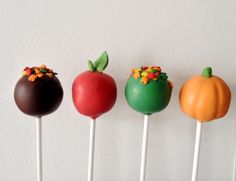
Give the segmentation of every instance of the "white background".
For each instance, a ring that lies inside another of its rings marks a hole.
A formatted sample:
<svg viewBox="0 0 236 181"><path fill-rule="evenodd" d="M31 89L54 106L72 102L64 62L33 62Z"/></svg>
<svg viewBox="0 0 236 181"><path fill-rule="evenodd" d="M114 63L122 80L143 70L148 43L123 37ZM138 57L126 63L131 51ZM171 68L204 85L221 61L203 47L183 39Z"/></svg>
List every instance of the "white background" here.
<svg viewBox="0 0 236 181"><path fill-rule="evenodd" d="M199 74L205 66L212 66L214 73L227 81L234 96L236 89L235 69L236 65L236 0L150 0L146 1L128 0L97 0L91 1L69 0L0 0L0 7L0 153L0 181L31 181L36 180L35 119L20 112L14 103L13 92L15 84L20 77L24 67L38 65L45 63L56 71L64 89L64 97L60 108L54 113L43 118L43 159L44 181L85 181L87 177L87 164L89 132L89 123L88 118L81 115L76 111L72 103L71 92L71 85L76 76L87 69L87 60L97 58L103 50L107 50L110 58L110 63L106 71L114 77L118 86L118 98L113 110L97 119L94 181L135 181L139 179L143 115L134 111L128 106L124 97L124 86L132 68L139 67L143 65L160 65L175 85L169 106L163 111L150 117L150 131L146 181L158 180L163 181L189 181L191 176L192 162L195 135L196 121L183 114L179 108L178 95L181 84L192 75ZM222 119L203 125L203 132L199 176L199 181L228 181L232 180L234 146L236 142L235 100L233 96L229 113Z"/></svg>

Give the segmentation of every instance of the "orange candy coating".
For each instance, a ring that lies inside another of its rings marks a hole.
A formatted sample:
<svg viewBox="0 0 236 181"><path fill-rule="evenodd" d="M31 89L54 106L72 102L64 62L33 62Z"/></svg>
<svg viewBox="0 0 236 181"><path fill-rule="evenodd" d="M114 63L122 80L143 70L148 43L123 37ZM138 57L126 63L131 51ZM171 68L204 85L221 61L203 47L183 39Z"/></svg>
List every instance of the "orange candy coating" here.
<svg viewBox="0 0 236 181"><path fill-rule="evenodd" d="M207 122L223 117L228 111L230 105L231 97L231 93L229 88L227 84L220 78L216 76L212 75L207 77L203 75L198 75L200 76L195 76L185 82L181 88L179 96L179 99L181 110L189 116L198 120L202 122Z"/></svg>

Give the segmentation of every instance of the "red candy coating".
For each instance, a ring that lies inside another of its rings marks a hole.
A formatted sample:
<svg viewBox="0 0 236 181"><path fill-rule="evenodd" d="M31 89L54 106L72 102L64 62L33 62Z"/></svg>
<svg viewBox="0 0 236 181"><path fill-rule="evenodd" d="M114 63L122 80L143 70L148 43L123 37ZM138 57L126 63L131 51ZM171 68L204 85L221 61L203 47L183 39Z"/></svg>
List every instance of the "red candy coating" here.
<svg viewBox="0 0 236 181"><path fill-rule="evenodd" d="M110 76L104 73L96 71L94 72L88 71L86 71L77 76L73 83L72 88L72 94L74 106L76 107L77 111L86 116L93 118L91 119L95 119L104 113L108 112L113 106L115 103L117 95L117 89L116 84L113 78Z"/></svg>

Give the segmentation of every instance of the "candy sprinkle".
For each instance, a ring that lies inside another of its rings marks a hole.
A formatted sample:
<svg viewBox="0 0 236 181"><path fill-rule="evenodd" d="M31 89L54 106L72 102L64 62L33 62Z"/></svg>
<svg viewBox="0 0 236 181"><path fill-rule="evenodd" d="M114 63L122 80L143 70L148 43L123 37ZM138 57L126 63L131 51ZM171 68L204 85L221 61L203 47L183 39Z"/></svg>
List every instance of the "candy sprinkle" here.
<svg viewBox="0 0 236 181"><path fill-rule="evenodd" d="M143 66L139 69L132 69L132 73L131 76L136 79L139 79L140 77L140 82L144 84L145 85L149 83L151 81L157 81L158 79L167 80L167 78L168 78L166 74L161 72L161 68L158 66Z"/></svg>
<svg viewBox="0 0 236 181"><path fill-rule="evenodd" d="M53 72L53 70L46 67L46 65L42 65L38 67L37 66L31 67L25 67L23 73L22 71L22 75L28 77L28 80L32 82L36 80L38 78L42 78L46 76L46 77L51 78L57 74L58 73Z"/></svg>

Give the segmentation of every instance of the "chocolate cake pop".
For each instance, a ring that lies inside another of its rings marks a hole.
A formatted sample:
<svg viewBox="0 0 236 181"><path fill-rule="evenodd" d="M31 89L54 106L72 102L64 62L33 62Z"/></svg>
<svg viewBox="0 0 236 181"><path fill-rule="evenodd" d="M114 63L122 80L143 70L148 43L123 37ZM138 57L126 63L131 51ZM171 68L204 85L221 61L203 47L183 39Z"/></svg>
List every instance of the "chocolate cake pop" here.
<svg viewBox="0 0 236 181"><path fill-rule="evenodd" d="M51 113L55 111L59 106L62 100L63 96L63 90L59 80L56 76L56 74L53 70L49 69L44 65L37 67L26 67L23 72L23 75L17 83L15 87L14 96L16 104L21 111L26 114L32 116L40 117Z"/></svg>
<svg viewBox="0 0 236 181"><path fill-rule="evenodd" d="M36 152L37 158L36 156L37 164L37 181L43 181L42 153L42 116L49 114L55 111L59 106L62 100L63 96L63 92L62 87L59 80L57 79L56 74L53 70L49 69L44 65L37 67L26 67L23 72L23 75L17 83L15 87L14 93L14 97L16 104L21 111L26 114L32 116L36 116Z"/></svg>

